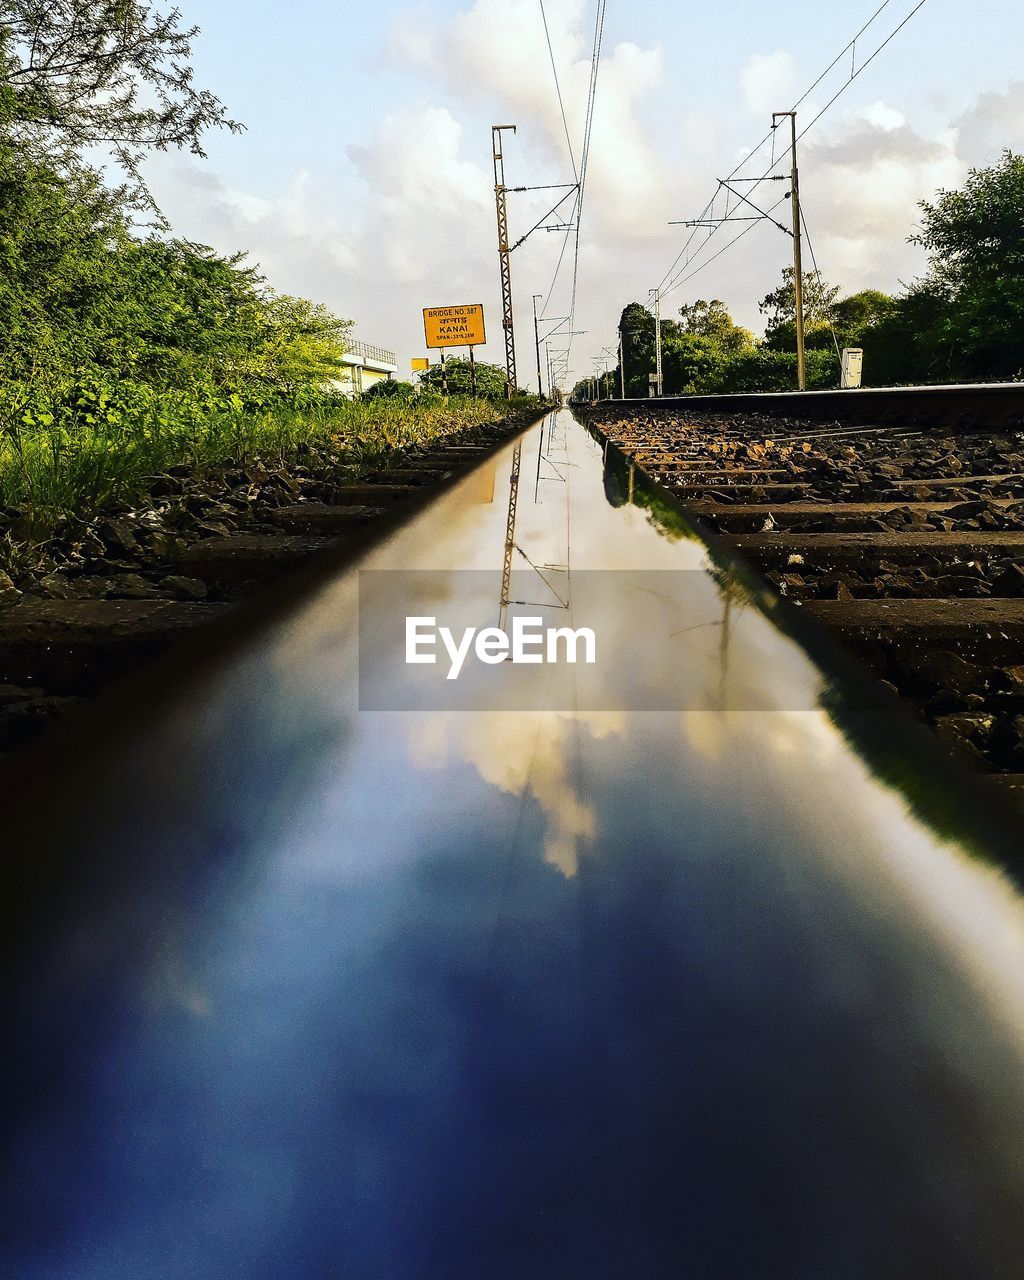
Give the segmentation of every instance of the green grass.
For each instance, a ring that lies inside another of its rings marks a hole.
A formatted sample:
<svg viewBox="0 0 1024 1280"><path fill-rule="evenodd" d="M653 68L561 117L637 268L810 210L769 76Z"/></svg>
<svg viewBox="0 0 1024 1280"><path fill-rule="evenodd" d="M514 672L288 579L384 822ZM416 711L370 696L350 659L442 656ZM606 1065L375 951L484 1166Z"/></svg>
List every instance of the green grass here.
<svg viewBox="0 0 1024 1280"><path fill-rule="evenodd" d="M88 516L112 504L126 502L145 493L154 478L172 467L187 466L198 475L216 468L256 460L284 466L314 452L321 464L336 463L341 472L356 475L413 445L429 443L471 426L499 420L509 412L506 404L460 396L409 404L386 399L364 402L339 401L307 409L273 408L253 412L236 402L222 402L206 407L187 397L167 393L136 397L135 403L91 402L61 411L20 406L0 412L0 506L21 508L41 530L65 516Z"/></svg>

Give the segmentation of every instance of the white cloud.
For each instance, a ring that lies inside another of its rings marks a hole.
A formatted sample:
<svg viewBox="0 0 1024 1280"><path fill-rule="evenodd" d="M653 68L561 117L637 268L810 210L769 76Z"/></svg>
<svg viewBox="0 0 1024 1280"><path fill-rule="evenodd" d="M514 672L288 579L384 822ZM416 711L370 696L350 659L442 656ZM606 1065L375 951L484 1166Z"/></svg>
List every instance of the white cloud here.
<svg viewBox="0 0 1024 1280"><path fill-rule="evenodd" d="M1003 93L989 92L981 95L973 107L961 116L957 122L959 150L970 165L982 165L996 162L1002 149L1009 148L1018 151L1024 150L1024 82L1019 81L1012 84Z"/></svg>
<svg viewBox="0 0 1024 1280"><path fill-rule="evenodd" d="M889 130L900 128L907 123L905 115L901 112L880 100L876 101L862 108L858 113L859 118L870 124L882 129Z"/></svg>
<svg viewBox="0 0 1024 1280"><path fill-rule="evenodd" d="M517 123L525 155L554 169L552 177L570 177L569 154L542 19L536 0L478 0L443 27L434 30L428 50L418 45L410 55L407 42L392 42L393 55L421 68L428 62L438 89L470 106L494 103L503 123ZM593 216L620 236L642 239L664 223L667 206L662 162L638 116L638 103L661 81L663 52L624 41L605 54L600 70L588 183ZM575 157L578 162L591 69L587 5L581 0L550 0L546 7L548 27ZM396 32L407 28L404 14L396 24Z"/></svg>
<svg viewBox="0 0 1024 1280"><path fill-rule="evenodd" d="M381 121L369 146L351 144L346 151L375 198L391 211L445 220L465 211L467 204L482 208L490 204L491 181L481 168L461 156L462 126L446 108L434 106L404 108L388 115Z"/></svg>
<svg viewBox="0 0 1024 1280"><path fill-rule="evenodd" d="M940 187L957 185L966 167L954 150L949 133L937 139L924 139L906 124L898 125L883 113L873 112L875 123L862 118L834 139L805 144L801 188L822 272L850 289L872 285L894 292L898 280L920 272L925 262L920 250L906 243L917 222L917 203Z"/></svg>
<svg viewBox="0 0 1024 1280"><path fill-rule="evenodd" d="M352 282L362 253L357 235L330 212L331 200L309 172L301 171L281 190L259 196L232 188L191 161L169 160L152 168L151 182L160 205L170 216L175 233L228 254L243 250L276 289L327 303L341 315L354 316Z"/></svg>
<svg viewBox="0 0 1024 1280"><path fill-rule="evenodd" d="M773 111L786 110L794 95L796 84L796 71L794 59L789 52L778 50L770 54L755 54L748 58L741 69L739 77L741 94L748 110L754 115L765 118L767 124Z"/></svg>
<svg viewBox="0 0 1024 1280"><path fill-rule="evenodd" d="M393 23L375 73L402 74L409 83L377 121L363 122L345 152L350 168L347 183L327 183L328 168L296 173L276 190L224 183L199 166L164 159L155 166L155 187L178 233L230 252L245 246L277 287L317 298L355 319L364 338L399 349L403 361L422 352L420 307L454 301L485 301L492 341L481 357L502 361L489 123L516 122L520 132L508 141L508 178L511 186L564 181L571 171L537 0L474 0L452 16L426 1ZM575 375L590 371L590 356L611 341L620 307L645 296L674 257L685 233L667 221L696 215L714 189L714 178L742 156L727 114L658 101L666 66L663 50L623 42L607 47L601 67L580 256L579 328L590 331L576 346ZM1000 93L985 93L960 117L932 122L926 135L908 108L880 98L828 115L801 144L802 193L820 268L846 290L870 286L893 290L924 268L923 254L905 242L915 225L918 201L961 182L970 164L992 163L1003 146L1024 147L1024 81ZM667 311L699 295L725 297L740 321L759 328L756 300L776 283L789 249L779 233L766 226L755 231L671 296ZM573 141L578 150L590 71L590 17L585 0L547 0L549 25ZM751 56L738 72L743 103L767 129L771 112L791 102L796 85L793 57L781 50ZM549 282L563 237L538 231L513 255L521 365L531 368L529 295ZM554 197L547 191L509 197L514 237L541 218ZM565 291L552 299L551 312L564 315ZM815 114L809 102L800 109L802 121Z"/></svg>

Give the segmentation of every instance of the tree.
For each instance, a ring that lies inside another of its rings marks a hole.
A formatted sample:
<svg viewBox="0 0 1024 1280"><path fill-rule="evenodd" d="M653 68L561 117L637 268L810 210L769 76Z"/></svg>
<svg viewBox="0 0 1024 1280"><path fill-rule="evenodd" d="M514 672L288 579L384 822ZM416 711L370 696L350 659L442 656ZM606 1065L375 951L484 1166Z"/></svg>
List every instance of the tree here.
<svg viewBox="0 0 1024 1280"><path fill-rule="evenodd" d="M791 266L782 270L782 283L760 301L759 310L768 317L765 330L764 343L769 349L781 351L796 351L796 305L795 272ZM805 344L809 350L831 346L833 341L830 326L833 306L840 292L839 287L827 284L818 272L803 275L803 293Z"/></svg>
<svg viewBox="0 0 1024 1280"><path fill-rule="evenodd" d="M135 0L0 0L0 122L17 146L37 160L63 164L92 147L111 150L129 177L128 192L138 204L154 207L138 167L146 150L184 148L202 156L201 136L210 128L241 129L213 94L194 85L190 56L198 28L183 28L177 9L161 12Z"/></svg>
<svg viewBox="0 0 1024 1280"><path fill-rule="evenodd" d="M655 370L655 318L645 306L635 302L627 305L621 313L619 327L622 342L626 376L626 395L630 398L647 397L650 375Z"/></svg>
<svg viewBox="0 0 1024 1280"><path fill-rule="evenodd" d="M933 320L921 338L928 364L943 374L966 378L1017 376L1024 363L1024 157L1007 150L995 166L971 170L961 191L940 191L933 203L921 202L921 230L909 239L929 251L929 272L915 291L930 298Z"/></svg>
<svg viewBox="0 0 1024 1280"><path fill-rule="evenodd" d="M417 389L412 383L400 380L390 379L384 379L374 384L364 391L361 398L365 401L371 401L379 399L391 399L403 401L411 401L416 394Z"/></svg>
<svg viewBox="0 0 1024 1280"><path fill-rule="evenodd" d="M934 201L921 202L921 228L908 239L929 251L928 271L863 327L859 344L865 349L865 375L872 383L925 382L1021 377L1024 367L1024 158L1006 150L997 165L971 170L962 190L938 192Z"/></svg>
<svg viewBox="0 0 1024 1280"><path fill-rule="evenodd" d="M445 362L444 378L440 363L434 364L420 375L419 382L420 386L440 392L446 379L449 393L470 394L472 389L472 371L469 359L458 357L448 357ZM477 394L486 398L505 399L507 376L505 369L494 364L478 361L475 366Z"/></svg>
<svg viewBox="0 0 1024 1280"><path fill-rule="evenodd" d="M5 381L50 377L59 371L93 360L113 306L117 276L114 248L127 236L126 224L118 201L104 188L96 172L77 164L59 173L25 155L0 134L0 370Z"/></svg>
<svg viewBox="0 0 1024 1280"><path fill-rule="evenodd" d="M861 330L857 343L864 351L864 382L869 385L884 385L955 380L959 375L935 344L933 337L947 309L947 302L925 285L918 283L892 302L892 306Z"/></svg>
<svg viewBox="0 0 1024 1280"><path fill-rule="evenodd" d="M682 319L681 329L683 333L710 340L726 353L735 353L753 347L754 338L750 331L735 324L724 303L717 299L709 300L700 299L681 307L679 313Z"/></svg>
<svg viewBox="0 0 1024 1280"><path fill-rule="evenodd" d="M847 296L835 302L832 307L832 320L840 348L861 346L864 334L887 318L892 312L895 305L892 297L878 290L866 289Z"/></svg>

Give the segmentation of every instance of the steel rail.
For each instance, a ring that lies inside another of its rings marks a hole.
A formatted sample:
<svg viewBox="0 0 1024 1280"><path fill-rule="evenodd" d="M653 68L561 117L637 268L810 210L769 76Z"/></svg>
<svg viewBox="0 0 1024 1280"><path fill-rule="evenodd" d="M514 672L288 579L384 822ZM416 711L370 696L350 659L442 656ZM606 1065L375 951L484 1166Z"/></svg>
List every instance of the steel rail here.
<svg viewBox="0 0 1024 1280"><path fill-rule="evenodd" d="M956 425L996 425L1024 421L1024 382L1012 382L823 390L668 396L620 401L624 407L655 412L705 411L726 413L749 412L814 420L862 421L893 418Z"/></svg>
<svg viewBox="0 0 1024 1280"><path fill-rule="evenodd" d="M489 624L500 591L512 457L544 447L539 427L476 470L235 654L103 747L83 737L36 791L5 795L5 935L1 1271L18 1278L301 1275L305 1279L671 1275L963 1275L986 1280L1013 1274L1024 1247L1024 1178L1019 1159L1019 1118L1024 1110L1024 1009L1019 982L1024 906L1010 879L992 870L1020 856L1016 830L907 715L882 708L852 665L697 536L678 504L562 414L555 435L566 450L564 485L519 489L516 540L536 564L566 565L573 626L593 622L603 659L529 705L499 703L513 663L478 670L464 691L405 663L396 620L449 610Z"/></svg>

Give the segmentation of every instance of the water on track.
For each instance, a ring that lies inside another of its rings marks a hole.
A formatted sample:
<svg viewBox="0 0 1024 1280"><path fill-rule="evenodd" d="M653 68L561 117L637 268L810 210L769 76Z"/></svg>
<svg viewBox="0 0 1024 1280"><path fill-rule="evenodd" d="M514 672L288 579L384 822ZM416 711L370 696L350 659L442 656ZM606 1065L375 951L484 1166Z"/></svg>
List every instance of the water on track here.
<svg viewBox="0 0 1024 1280"><path fill-rule="evenodd" d="M458 599L496 621L512 445L348 572L95 769L87 798L37 817L38 850L10 850L9 860L72 848L75 871L22 938L8 994L2 1273L20 1280L329 1277L364 1280L662 1277L842 1280L1013 1276L1024 1253L1024 908L993 847L934 789L957 786L898 716L873 736L844 712L843 686L728 577L678 519L604 468L600 446L563 412L524 437L515 539L519 590L572 601L574 576L609 587L597 629L617 688L601 691L582 670L573 705L425 709L397 652L358 626L359 598L391 590L401 611L428 614ZM360 663L375 662L374 690L406 691L412 710L360 710ZM665 595L652 607L649 574L664 574Z"/></svg>

